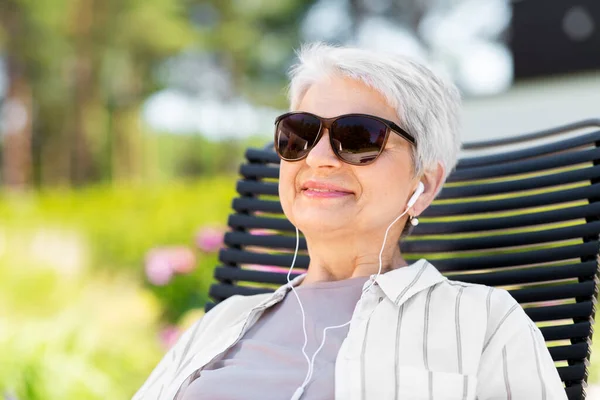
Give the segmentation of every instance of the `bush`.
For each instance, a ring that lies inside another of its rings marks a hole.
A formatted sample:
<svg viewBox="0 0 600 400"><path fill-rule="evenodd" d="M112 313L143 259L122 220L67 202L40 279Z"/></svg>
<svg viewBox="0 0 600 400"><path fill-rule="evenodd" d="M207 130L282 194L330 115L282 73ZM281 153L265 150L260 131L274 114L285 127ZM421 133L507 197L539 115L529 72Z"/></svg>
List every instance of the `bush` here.
<svg viewBox="0 0 600 400"><path fill-rule="evenodd" d="M222 176L212 178L204 178L195 182L173 182L167 185L153 186L99 186L76 190L52 190L34 194L11 196L4 194L0 199L0 219L5 229L15 229L37 231L47 226L75 230L81 234L91 254L90 268L94 270L118 272L144 280L144 263L148 251L157 246L187 246L195 252L196 268L184 277L178 275L166 286L150 286L162 303L166 320L174 323L189 309L203 306L207 298L207 291L217 259L215 250L209 252L196 250L195 238L203 227L214 227L223 231L230 210L235 188L235 176Z"/></svg>
<svg viewBox="0 0 600 400"><path fill-rule="evenodd" d="M175 182L158 186L99 186L76 190L56 190L16 195L3 194L0 199L0 347L4 350L0 367L0 393L20 399L106 399L129 398L142 383L180 331L201 315L217 258L217 253L235 189L234 176L222 176L190 182ZM168 279L152 283L151 261L168 273Z"/></svg>
<svg viewBox="0 0 600 400"><path fill-rule="evenodd" d="M23 257L5 258L0 259L0 340L2 359L0 366L0 393L11 394L20 400L73 399L108 399L129 398L148 375L164 350L157 339L159 327L160 306L152 294L138 283L123 277L84 273L66 275L50 265L28 264Z"/></svg>

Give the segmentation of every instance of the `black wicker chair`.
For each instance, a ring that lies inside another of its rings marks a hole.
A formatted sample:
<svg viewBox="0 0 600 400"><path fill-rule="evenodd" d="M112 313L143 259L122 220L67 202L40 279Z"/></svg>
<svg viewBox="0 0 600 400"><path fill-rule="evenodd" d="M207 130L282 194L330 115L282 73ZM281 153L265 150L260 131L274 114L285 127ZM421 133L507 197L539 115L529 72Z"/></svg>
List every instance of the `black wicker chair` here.
<svg viewBox="0 0 600 400"><path fill-rule="evenodd" d="M591 348L600 263L600 120L589 120L545 131L502 140L465 144L462 158L437 199L420 219L421 223L401 245L405 259L427 258L451 279L506 288L541 328L570 400L584 399ZM294 228L284 216L277 197L278 157L271 149L248 149L237 187L238 196L233 202L233 213L227 222L231 230L225 237L226 248L221 251L214 275L217 282L211 286L210 295L216 303L236 294L248 295L268 292L285 283L295 246ZM296 263L299 271L309 265L305 241L301 239L301 252Z"/></svg>

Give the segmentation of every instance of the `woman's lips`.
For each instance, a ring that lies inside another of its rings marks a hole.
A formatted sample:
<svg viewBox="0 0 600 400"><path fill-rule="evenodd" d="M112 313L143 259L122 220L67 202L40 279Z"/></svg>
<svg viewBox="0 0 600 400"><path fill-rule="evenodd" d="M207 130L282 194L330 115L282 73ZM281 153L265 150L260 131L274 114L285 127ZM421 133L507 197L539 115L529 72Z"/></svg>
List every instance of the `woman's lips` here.
<svg viewBox="0 0 600 400"><path fill-rule="evenodd" d="M302 194L310 198L336 198L348 196L354 193L339 186L323 182L309 180L302 185Z"/></svg>
<svg viewBox="0 0 600 400"><path fill-rule="evenodd" d="M312 189L305 189L301 191L306 197L313 198L337 198L352 195L352 193L332 190Z"/></svg>

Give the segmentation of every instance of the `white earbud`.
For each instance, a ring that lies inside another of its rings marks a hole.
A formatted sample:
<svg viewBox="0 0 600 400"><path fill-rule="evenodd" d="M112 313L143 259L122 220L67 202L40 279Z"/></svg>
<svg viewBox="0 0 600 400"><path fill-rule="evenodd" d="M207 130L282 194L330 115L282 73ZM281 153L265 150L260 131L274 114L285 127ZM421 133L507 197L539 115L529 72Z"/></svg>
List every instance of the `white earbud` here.
<svg viewBox="0 0 600 400"><path fill-rule="evenodd" d="M425 189L424 184L420 181L417 188L409 200L407 204L407 208L409 208L413 206L416 202L421 194L423 193Z"/></svg>

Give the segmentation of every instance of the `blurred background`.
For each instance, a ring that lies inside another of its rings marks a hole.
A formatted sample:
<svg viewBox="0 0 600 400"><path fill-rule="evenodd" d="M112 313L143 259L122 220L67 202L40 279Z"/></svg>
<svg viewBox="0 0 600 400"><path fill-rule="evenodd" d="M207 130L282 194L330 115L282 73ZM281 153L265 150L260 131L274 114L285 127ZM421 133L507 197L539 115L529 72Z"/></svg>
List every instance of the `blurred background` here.
<svg viewBox="0 0 600 400"><path fill-rule="evenodd" d="M271 139L273 118L286 109L286 73L300 44L315 41L356 45L402 53L422 61L458 84L464 96L464 141L475 141L514 135L600 115L600 2L594 0L145 0L0 0L0 399L127 399L134 393L181 331L202 315L235 188L236 172L245 148L264 145ZM598 363L593 364L590 382L599 382ZM600 354L597 344L593 359Z"/></svg>

